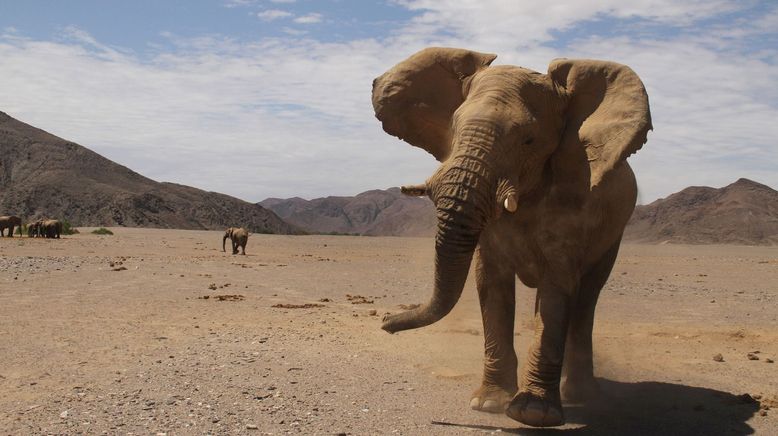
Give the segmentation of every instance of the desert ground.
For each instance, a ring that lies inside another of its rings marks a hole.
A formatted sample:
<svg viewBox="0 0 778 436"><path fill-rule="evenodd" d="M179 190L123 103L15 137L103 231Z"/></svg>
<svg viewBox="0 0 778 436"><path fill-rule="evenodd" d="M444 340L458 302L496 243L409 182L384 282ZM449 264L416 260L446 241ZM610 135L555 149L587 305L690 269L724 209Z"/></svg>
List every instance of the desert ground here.
<svg viewBox="0 0 778 436"><path fill-rule="evenodd" d="M251 235L245 256L221 252L221 232L112 228L114 236L97 236L82 228L80 234L54 239L0 238L0 434L35 434L476 434L485 433L538 434L546 431L527 428L505 416L469 411L469 395L480 383L482 348L481 320L473 280L469 280L460 304L442 321L428 328L391 335L379 329L382 314L427 301L432 284L433 241L425 238ZM601 298L595 328L596 373L602 388L602 397L587 405L566 405L567 425L557 431L573 434L778 434L778 299L778 248L727 246L625 245ZM516 348L521 362L531 338L534 291L518 286Z"/></svg>

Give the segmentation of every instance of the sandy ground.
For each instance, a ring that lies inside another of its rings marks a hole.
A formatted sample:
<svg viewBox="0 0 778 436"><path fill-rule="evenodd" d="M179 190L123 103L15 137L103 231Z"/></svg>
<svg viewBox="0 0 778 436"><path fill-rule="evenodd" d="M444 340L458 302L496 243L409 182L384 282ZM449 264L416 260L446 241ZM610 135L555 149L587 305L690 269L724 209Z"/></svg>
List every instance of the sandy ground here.
<svg viewBox="0 0 778 436"><path fill-rule="evenodd" d="M468 410L470 394L480 383L482 348L481 321L472 279L454 312L436 326L390 336L379 329L381 314L400 311L399 305L425 302L430 292L433 245L430 239L251 235L247 257L221 253L221 232L114 228L114 237L84 233L56 240L1 238L0 246L0 434L454 434L485 433L538 434L544 431L524 427L508 418ZM589 406L566 406L567 424L561 432L576 434L778 434L778 362L778 281L778 248L625 245L599 304L595 335L596 370L604 396ZM521 362L530 339L534 291L519 287L516 345ZM284 309L272 305L308 303L322 307ZM219 295L239 296L221 301Z"/></svg>

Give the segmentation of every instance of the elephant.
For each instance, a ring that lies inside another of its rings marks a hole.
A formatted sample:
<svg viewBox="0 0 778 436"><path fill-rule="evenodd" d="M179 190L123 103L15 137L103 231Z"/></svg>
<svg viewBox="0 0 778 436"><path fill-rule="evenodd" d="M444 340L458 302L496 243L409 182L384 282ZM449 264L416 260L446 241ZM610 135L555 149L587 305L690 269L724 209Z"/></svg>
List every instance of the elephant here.
<svg viewBox="0 0 778 436"><path fill-rule="evenodd" d="M228 238L232 239L231 240L232 246L232 255L238 254L238 247L242 247L242 254L245 255L245 249L249 233L246 229L242 228L237 228L229 227L225 232L223 239L223 251L225 251L225 243Z"/></svg>
<svg viewBox="0 0 778 436"><path fill-rule="evenodd" d="M13 237L13 234L15 227L21 227L22 223L21 219L17 216L4 216L0 217L0 237L5 236L4 233L5 229L9 229L8 237Z"/></svg>
<svg viewBox="0 0 778 436"><path fill-rule="evenodd" d="M40 222L38 229L40 235L46 238L53 238L60 239L60 235L62 231L62 222L58 220L54 219L48 219Z"/></svg>
<svg viewBox="0 0 778 436"><path fill-rule="evenodd" d="M42 225L42 220L39 220L28 223L27 228L27 236L31 238L41 236L40 234L40 230Z"/></svg>
<svg viewBox="0 0 778 436"><path fill-rule="evenodd" d="M617 257L623 232L637 199L637 183L626 158L644 146L652 126L647 93L638 75L627 66L607 61L562 59L552 61L546 74L515 66L490 66L497 55L460 49L431 47L416 53L373 80L372 105L385 132L432 154L442 164L424 184L403 188L408 195L426 195L434 202L437 220L433 295L428 303L412 310L384 317L382 328L390 333L427 326L446 316L459 300L473 259L484 332L485 352L482 382L470 399L471 409L500 413L533 427L564 425L563 401L584 401L598 391L592 364L592 332L596 302ZM515 279L535 290L534 337L519 381L517 356L514 349Z"/></svg>

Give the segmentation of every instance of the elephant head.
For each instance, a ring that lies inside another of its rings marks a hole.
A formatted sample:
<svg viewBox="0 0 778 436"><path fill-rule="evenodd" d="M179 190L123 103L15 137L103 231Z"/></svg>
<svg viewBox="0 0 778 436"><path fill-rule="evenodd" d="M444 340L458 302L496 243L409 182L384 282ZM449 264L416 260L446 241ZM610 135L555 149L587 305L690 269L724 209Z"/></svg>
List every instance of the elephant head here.
<svg viewBox="0 0 778 436"><path fill-rule="evenodd" d="M227 228L224 234L223 239L223 252L226 252L225 245L227 239L232 237L232 234L235 229L231 227L229 228Z"/></svg>
<svg viewBox="0 0 778 436"><path fill-rule="evenodd" d="M442 164L425 184L404 189L407 193L428 195L436 207L438 221L433 295L429 303L414 310L385 318L383 328L391 333L432 324L448 314L461 295L475 248L485 225L505 213L521 213L522 199L548 195L585 194L596 189L603 179L631 154L641 148L651 127L647 95L641 81L630 68L616 63L590 60L555 60L546 75L513 66L490 66L496 55L451 48L428 48L413 55L374 80L372 98L375 113L386 132L430 153Z"/></svg>

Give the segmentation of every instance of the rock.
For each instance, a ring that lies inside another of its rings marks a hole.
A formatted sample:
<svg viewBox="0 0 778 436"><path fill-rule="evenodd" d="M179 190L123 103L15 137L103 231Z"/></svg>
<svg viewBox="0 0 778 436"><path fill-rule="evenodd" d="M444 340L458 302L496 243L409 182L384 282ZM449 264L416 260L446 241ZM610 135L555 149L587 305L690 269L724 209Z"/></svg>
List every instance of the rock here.
<svg viewBox="0 0 778 436"><path fill-rule="evenodd" d="M62 412L61 412L59 416L59 417L65 419L63 418L67 418L69 414L67 410Z"/></svg>
<svg viewBox="0 0 778 436"><path fill-rule="evenodd" d="M713 360L717 362L723 362L724 360L722 354L718 353L713 356Z"/></svg>
<svg viewBox="0 0 778 436"><path fill-rule="evenodd" d="M258 427L256 425L252 424L247 424L246 427L246 429L251 430L258 430Z"/></svg>
<svg viewBox="0 0 778 436"><path fill-rule="evenodd" d="M770 358L766 358L765 361L767 363L774 363L774 360Z"/></svg>
<svg viewBox="0 0 778 436"><path fill-rule="evenodd" d="M377 310L373 309L372 309L368 311L368 315L372 316L376 316L377 314Z"/></svg>
<svg viewBox="0 0 778 436"><path fill-rule="evenodd" d="M748 359L751 360L759 360L759 357L754 353L748 353L747 356Z"/></svg>

